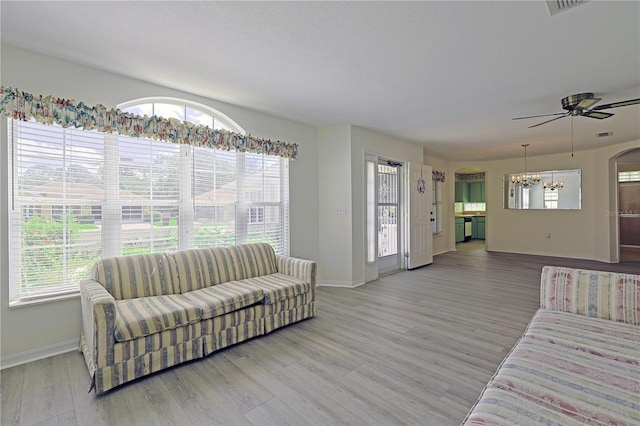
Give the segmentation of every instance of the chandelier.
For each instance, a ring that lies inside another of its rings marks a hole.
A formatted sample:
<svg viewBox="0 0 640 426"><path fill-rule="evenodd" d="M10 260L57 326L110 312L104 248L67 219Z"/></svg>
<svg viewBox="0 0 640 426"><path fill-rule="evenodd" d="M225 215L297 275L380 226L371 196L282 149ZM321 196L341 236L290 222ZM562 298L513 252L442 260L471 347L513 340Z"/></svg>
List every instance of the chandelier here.
<svg viewBox="0 0 640 426"><path fill-rule="evenodd" d="M526 154L529 144L523 144L524 150L525 151L524 156L525 169L524 173L521 173L516 175L512 175L511 178L512 183L518 186L522 186L523 188L527 188L536 185L540 182L541 178L539 173L533 173L529 174L527 171L527 158Z"/></svg>
<svg viewBox="0 0 640 426"><path fill-rule="evenodd" d="M564 187L564 182L555 180L554 178L553 171L551 174L551 181L549 182L544 182L543 184L543 188L551 191L558 190L562 190Z"/></svg>

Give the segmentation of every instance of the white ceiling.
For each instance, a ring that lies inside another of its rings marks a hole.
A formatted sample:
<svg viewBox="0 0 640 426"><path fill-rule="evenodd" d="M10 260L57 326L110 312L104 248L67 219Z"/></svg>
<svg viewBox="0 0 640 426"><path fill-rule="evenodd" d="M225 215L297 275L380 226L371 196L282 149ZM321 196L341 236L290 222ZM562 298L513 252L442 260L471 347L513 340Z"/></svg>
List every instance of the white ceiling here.
<svg viewBox="0 0 640 426"><path fill-rule="evenodd" d="M593 92L606 103L640 97L640 1L591 1L551 17L545 1L407 2L200 2L173 1L101 2L16 2L1 0L1 42L316 126L352 124L423 144L427 154L450 160L481 160L522 156L522 143L530 143L529 156L570 151L571 117L528 130L538 119L512 121L511 117L562 112L560 99L574 93ZM575 150L640 139L640 105L607 110L616 114L607 120L574 117ZM611 138L595 138L596 132L613 131Z"/></svg>

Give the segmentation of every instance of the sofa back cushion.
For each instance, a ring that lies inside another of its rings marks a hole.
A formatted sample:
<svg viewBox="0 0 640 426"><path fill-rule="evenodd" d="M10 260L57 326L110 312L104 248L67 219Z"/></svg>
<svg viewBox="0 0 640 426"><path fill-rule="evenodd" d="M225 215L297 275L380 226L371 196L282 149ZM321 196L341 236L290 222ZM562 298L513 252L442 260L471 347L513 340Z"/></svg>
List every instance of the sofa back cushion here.
<svg viewBox="0 0 640 426"><path fill-rule="evenodd" d="M276 255L271 245L264 243L254 243L250 244L236 245L228 248L232 258L235 271L236 280L251 278L259 276L272 274L277 272L276 261Z"/></svg>
<svg viewBox="0 0 640 426"><path fill-rule="evenodd" d="M173 281L178 284L179 292L183 294L193 290L197 290L235 280L236 276L231 255L227 248L219 247L214 248L209 248L185 250L172 253L170 255L174 261L173 276Z"/></svg>
<svg viewBox="0 0 640 426"><path fill-rule="evenodd" d="M171 268L172 260L165 254L155 253L150 254L114 257L101 260L94 265L91 274L91 278L103 285L116 300L128 299L151 296L158 296L178 293L178 289L172 278Z"/></svg>
<svg viewBox="0 0 640 426"><path fill-rule="evenodd" d="M612 320L636 325L640 324L640 275L598 271L551 266L545 266L542 271L541 278L541 307L547 309L575 313L587 316Z"/></svg>

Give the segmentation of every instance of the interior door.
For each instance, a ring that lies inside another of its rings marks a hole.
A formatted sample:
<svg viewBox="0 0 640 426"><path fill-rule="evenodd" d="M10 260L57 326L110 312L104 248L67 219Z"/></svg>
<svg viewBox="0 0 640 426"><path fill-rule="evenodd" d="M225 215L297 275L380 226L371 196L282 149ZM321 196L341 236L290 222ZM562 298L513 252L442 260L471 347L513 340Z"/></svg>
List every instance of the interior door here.
<svg viewBox="0 0 640 426"><path fill-rule="evenodd" d="M409 212L408 219L407 250L405 255L407 259L407 269L412 269L433 263L432 238L433 219L432 204L433 187L432 176L432 167L420 164L410 163L407 164L408 170L407 194L408 212Z"/></svg>

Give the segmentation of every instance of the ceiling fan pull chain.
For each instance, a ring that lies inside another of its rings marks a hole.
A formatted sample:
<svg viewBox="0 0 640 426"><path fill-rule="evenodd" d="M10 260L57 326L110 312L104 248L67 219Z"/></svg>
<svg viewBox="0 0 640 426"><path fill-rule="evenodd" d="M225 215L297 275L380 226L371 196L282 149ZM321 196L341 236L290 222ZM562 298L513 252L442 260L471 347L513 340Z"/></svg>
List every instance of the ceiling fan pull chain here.
<svg viewBox="0 0 640 426"><path fill-rule="evenodd" d="M571 116L571 156L573 159L574 155L574 118L575 117Z"/></svg>

